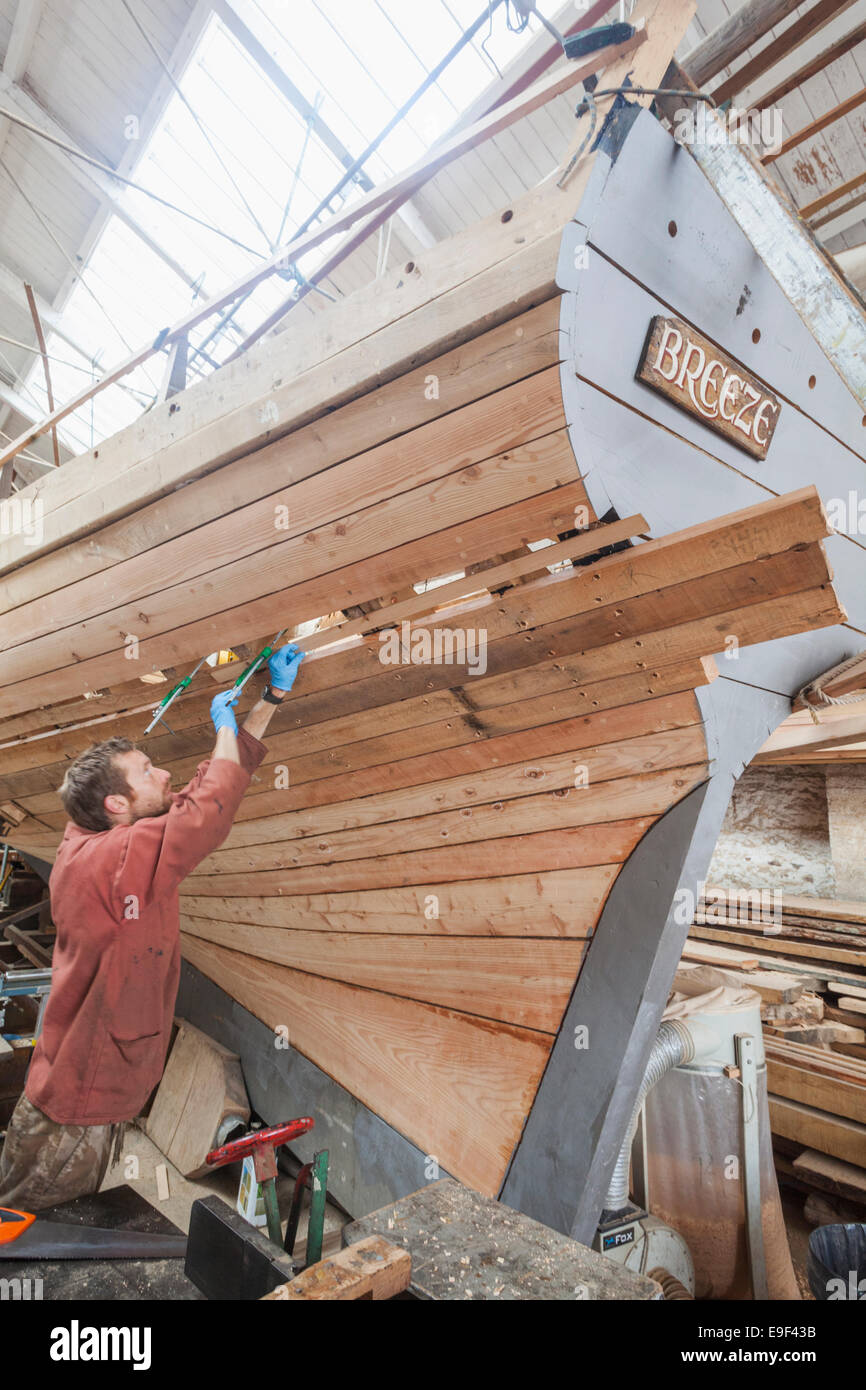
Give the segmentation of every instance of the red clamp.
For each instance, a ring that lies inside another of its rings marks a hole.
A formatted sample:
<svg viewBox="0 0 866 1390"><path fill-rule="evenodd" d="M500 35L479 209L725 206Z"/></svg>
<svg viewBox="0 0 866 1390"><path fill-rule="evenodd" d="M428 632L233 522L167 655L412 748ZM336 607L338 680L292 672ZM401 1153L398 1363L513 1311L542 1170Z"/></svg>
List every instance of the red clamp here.
<svg viewBox="0 0 866 1390"><path fill-rule="evenodd" d="M208 1165L216 1167L243 1159L246 1155L253 1154L257 1181L262 1182L276 1176L276 1149L314 1128L314 1118L303 1117L275 1126L255 1131L207 1153L205 1161Z"/></svg>

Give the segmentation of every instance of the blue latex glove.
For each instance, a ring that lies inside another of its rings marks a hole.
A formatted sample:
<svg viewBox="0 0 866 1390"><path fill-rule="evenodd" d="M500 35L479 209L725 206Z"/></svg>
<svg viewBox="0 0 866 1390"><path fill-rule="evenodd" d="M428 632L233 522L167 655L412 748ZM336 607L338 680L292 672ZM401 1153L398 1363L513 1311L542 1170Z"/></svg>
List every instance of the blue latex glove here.
<svg viewBox="0 0 866 1390"><path fill-rule="evenodd" d="M228 690L217 694L213 699L210 706L210 713L216 732L223 728L228 728L237 734L237 722L232 708L240 697L236 695L232 699L232 691Z"/></svg>
<svg viewBox="0 0 866 1390"><path fill-rule="evenodd" d="M270 684L278 691L289 691L293 685L301 662L306 654L291 642L274 652L268 661Z"/></svg>

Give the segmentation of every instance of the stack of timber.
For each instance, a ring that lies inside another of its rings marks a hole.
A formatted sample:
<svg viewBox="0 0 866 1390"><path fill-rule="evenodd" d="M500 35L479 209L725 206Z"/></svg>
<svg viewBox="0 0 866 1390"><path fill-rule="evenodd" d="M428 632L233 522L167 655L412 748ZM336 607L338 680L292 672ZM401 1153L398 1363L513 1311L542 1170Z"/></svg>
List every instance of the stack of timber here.
<svg viewBox="0 0 866 1390"><path fill-rule="evenodd" d="M788 712L780 695L827 667L852 640L843 603L863 592L864 549L832 531L814 481L815 459L845 487L864 465L862 409L686 149L677 147L638 97L558 187L556 178L400 271L263 344L24 492L43 507L41 536L8 536L0 552L0 801L8 807L6 840L50 863L66 823L55 791L70 760L96 739L142 733L163 676L165 691L207 653L259 647L281 629L340 614L336 624L299 641L310 653L268 732L266 753L225 843L180 886L185 960L269 1029L285 1029L324 1115L348 1093L378 1140L376 1183L422 1185L424 1155L464 1183L570 1232L572 1221L543 1209L548 1198L576 1204L587 1185L573 1157L576 1134L618 1144L591 1112L634 1089L661 1012L658 972L673 974L686 926L673 944L667 926L682 863L712 852L702 806L721 818L726 780ZM651 323L669 311L775 395L782 409L765 459L638 377ZM182 787L212 747L209 701L244 662L204 667L142 746ZM658 87L689 16L669 0L642 0L649 30L639 49L605 68L604 86ZM600 1014L598 1038L575 1067L574 1029L565 1014L584 984ZM537 1097L561 1078L586 1088L586 1100ZM545 1138L541 1162L526 1155L534 1116ZM715 666L736 638L737 663ZM335 1171L363 1164L363 1145ZM508 1187L527 1169L531 1193ZM635 1030L628 1068L618 1063Z"/></svg>
<svg viewBox="0 0 866 1390"><path fill-rule="evenodd" d="M684 951L684 961L712 966L760 993L772 1131L777 1141L794 1149L814 1149L864 1170L860 1178L866 1185L866 908L861 904L779 895L781 912L774 915L766 894L761 915L761 894L708 889ZM742 942L739 951L722 942Z"/></svg>
<svg viewBox="0 0 866 1390"><path fill-rule="evenodd" d="M763 959L769 956L786 961L788 970L794 965L829 982L840 976L848 978L855 992L866 987L866 904L790 895L779 892L707 888L705 897L699 901L690 936L696 940L727 945L752 953ZM850 992L843 987L833 993L845 995Z"/></svg>

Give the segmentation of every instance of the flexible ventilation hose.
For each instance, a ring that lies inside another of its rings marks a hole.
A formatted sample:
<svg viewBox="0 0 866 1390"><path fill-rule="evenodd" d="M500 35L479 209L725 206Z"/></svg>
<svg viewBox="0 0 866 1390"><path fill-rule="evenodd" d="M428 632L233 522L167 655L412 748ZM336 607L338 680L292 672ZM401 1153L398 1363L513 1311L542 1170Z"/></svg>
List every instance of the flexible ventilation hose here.
<svg viewBox="0 0 866 1390"><path fill-rule="evenodd" d="M665 1301L693 1301L693 1296L681 1282L676 1277L663 1267L657 1267L649 1272L648 1277L661 1285Z"/></svg>
<svg viewBox="0 0 866 1390"><path fill-rule="evenodd" d="M640 1091L613 1171L604 1205L605 1212L618 1212L627 1207L629 1192L629 1168L632 1144L642 1106L648 1093L666 1073L682 1063L693 1060L696 1050L694 1041L687 1027L675 1018L662 1023L652 1050Z"/></svg>

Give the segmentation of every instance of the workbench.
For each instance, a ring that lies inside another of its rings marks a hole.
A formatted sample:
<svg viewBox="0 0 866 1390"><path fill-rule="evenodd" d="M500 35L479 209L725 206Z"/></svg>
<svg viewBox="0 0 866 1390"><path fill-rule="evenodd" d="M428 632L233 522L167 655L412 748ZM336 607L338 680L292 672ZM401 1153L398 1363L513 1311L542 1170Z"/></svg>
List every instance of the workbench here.
<svg viewBox="0 0 866 1390"><path fill-rule="evenodd" d="M661 1298L660 1285L516 1211L450 1179L442 1179L343 1228L343 1245L350 1245L376 1233L409 1250L412 1260L411 1294L426 1300L654 1300Z"/></svg>

